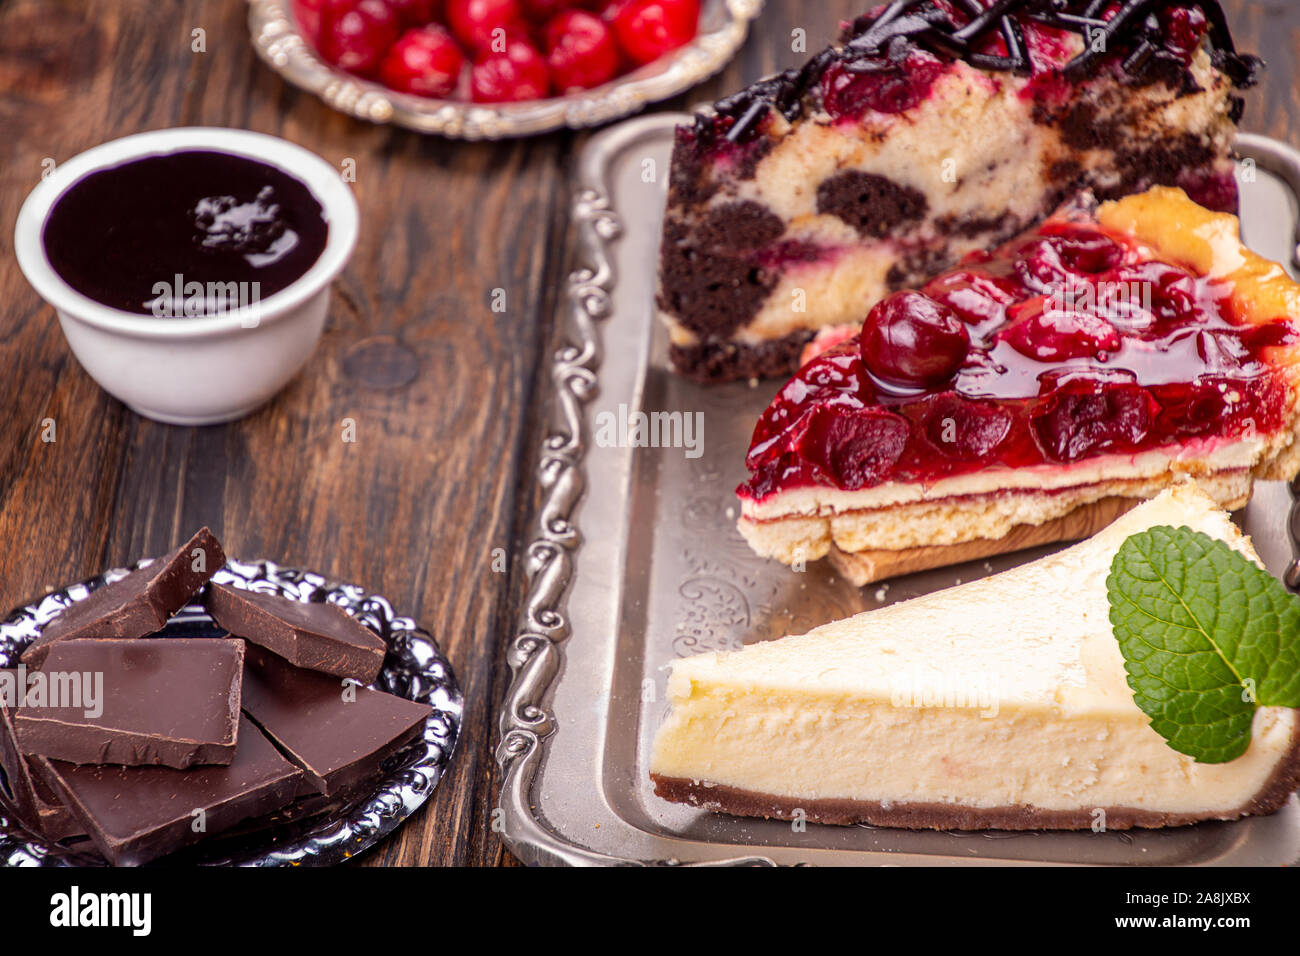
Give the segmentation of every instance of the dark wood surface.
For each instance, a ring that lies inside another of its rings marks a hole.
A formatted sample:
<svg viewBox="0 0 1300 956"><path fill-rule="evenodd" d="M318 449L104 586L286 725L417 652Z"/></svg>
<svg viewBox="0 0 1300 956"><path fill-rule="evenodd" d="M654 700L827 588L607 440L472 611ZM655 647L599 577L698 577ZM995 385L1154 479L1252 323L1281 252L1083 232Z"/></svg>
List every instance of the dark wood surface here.
<svg viewBox="0 0 1300 956"><path fill-rule="evenodd" d="M273 558L380 590L437 636L456 669L466 697L466 721L454 765L428 806L366 860L369 864L512 864L493 831L495 710L509 677L503 654L523 588L517 556L529 529L532 471L546 399L544 370L554 345L553 307L565 273L569 171L585 135L564 133L504 144L461 144L350 120L284 83L253 56L239 0L0 0L0 445L0 605L7 609L72 580L166 550L206 522L235 556ZM339 282L327 330L312 363L270 405L237 424L197 429L170 427L139 418L99 390L69 354L53 314L24 282L11 253L17 210L50 158L60 162L102 141L141 130L178 125L237 126L284 136L339 164L353 158L364 227L357 254ZM1226 3L1241 47L1262 53L1274 66L1260 90L1250 93L1244 126L1300 144L1300 116L1292 71L1300 48L1300 3ZM862 11L864 0L772 0L741 55L718 77L662 108L685 108L804 58L791 49L791 30L805 29L810 50L830 35L836 20ZM191 30L206 30L207 52L191 53ZM57 441L41 442L41 422L55 420ZM506 312L490 308L494 289L505 289ZM344 443L341 422L356 422L356 442ZM504 549L505 571L494 570L494 549Z"/></svg>

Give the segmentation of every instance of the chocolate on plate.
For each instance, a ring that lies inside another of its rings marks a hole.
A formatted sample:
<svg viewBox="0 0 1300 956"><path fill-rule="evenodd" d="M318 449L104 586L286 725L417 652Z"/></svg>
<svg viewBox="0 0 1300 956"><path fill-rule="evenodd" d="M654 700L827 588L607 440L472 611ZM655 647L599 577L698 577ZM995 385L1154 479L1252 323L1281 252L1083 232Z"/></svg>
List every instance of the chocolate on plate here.
<svg viewBox="0 0 1300 956"><path fill-rule="evenodd" d="M241 721L238 747L233 762L227 766L206 766L182 770L163 767L80 766L37 756L34 767L57 792L108 861L116 865L138 865L188 846L250 818L282 808L298 795L301 773L246 719Z"/></svg>
<svg viewBox="0 0 1300 956"><path fill-rule="evenodd" d="M432 707L363 686L378 677L388 645L335 604L299 602L209 582L226 557L206 529L177 551L113 585L107 585L51 621L35 651L41 663L0 671L0 753L5 785L0 799L26 829L50 842L80 839L114 865L139 865L201 843L204 858L255 833L275 843L279 827L301 827L353 804L420 741ZM170 617L207 584L211 616L230 633L211 637L157 635Z"/></svg>
<svg viewBox="0 0 1300 956"><path fill-rule="evenodd" d="M2 669L0 673L0 769L4 771L5 783L4 793L23 822L32 830L53 841L84 834L84 830L65 808L47 784L37 775L33 773L27 760L21 753L13 720L19 695L20 682L25 675L19 669Z"/></svg>
<svg viewBox="0 0 1300 956"><path fill-rule="evenodd" d="M35 799L35 816L34 821L36 830L49 841L54 842L73 839L77 837L84 838L88 836L86 829L63 803L51 787L32 767L29 758L23 757L30 777Z"/></svg>
<svg viewBox="0 0 1300 956"><path fill-rule="evenodd" d="M214 583L205 594L205 606L216 622L232 634L265 648L297 666L355 680L365 684L372 683L381 670L387 646L376 634L336 605L322 602L308 603Z"/></svg>
<svg viewBox="0 0 1300 956"><path fill-rule="evenodd" d="M243 700L244 711L305 773L305 782L327 797L349 790L379 772L385 760L422 736L425 721L433 710L430 706L359 686L333 676L293 667L278 657L251 645L247 650Z"/></svg>
<svg viewBox="0 0 1300 956"><path fill-rule="evenodd" d="M45 694L37 701L34 692L13 717L22 752L77 764L158 765L181 769L200 764L230 764L236 753L245 644L239 639L167 638L148 640L66 640L53 644L37 677L48 677Z"/></svg>
<svg viewBox="0 0 1300 956"><path fill-rule="evenodd" d="M39 668L53 642L70 639L141 638L161 630L169 618L188 603L198 591L225 563L225 553L215 536L205 527L183 545L163 557L115 582L100 587L83 600L75 602L47 624L39 637L22 656L23 663Z"/></svg>
<svg viewBox="0 0 1300 956"><path fill-rule="evenodd" d="M31 779L17 743L17 735L12 721L18 697L16 691L19 685L19 671L12 669L0 670L0 769L4 771L5 794L21 816L29 820L35 815L35 801Z"/></svg>

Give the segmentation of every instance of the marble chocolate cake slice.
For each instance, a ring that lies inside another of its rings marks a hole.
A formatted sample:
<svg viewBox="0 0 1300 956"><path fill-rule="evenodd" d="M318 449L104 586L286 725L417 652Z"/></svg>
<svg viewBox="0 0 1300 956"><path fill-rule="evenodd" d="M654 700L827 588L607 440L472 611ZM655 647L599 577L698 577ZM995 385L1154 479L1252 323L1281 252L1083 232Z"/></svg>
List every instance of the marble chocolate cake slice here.
<svg viewBox="0 0 1300 956"><path fill-rule="evenodd" d="M707 109L676 133L661 251L657 309L670 331L670 360L681 375L707 383L791 373L804 344L823 326L856 321L887 292L919 284L971 251L994 246L1040 221L1071 195L1087 188L1104 201L1159 185L1179 186L1208 209L1237 212L1232 143L1243 103L1237 91L1253 84L1262 62L1237 52L1217 2L1057 0L905 0L878 6L844 27L840 40L799 68L765 79Z"/></svg>

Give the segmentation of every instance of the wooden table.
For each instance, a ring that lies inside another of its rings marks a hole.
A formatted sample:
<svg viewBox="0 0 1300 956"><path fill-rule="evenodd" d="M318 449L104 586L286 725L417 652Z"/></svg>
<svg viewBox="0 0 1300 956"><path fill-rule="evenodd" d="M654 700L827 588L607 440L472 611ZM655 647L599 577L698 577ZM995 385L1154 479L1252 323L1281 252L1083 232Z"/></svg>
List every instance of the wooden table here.
<svg viewBox="0 0 1300 956"><path fill-rule="evenodd" d="M532 472L547 400L545 369L555 346L553 312L565 272L570 170L586 134L558 134L503 144L460 144L350 120L282 82L250 50L244 5L233 0L0 0L0 362L5 378L0 441L0 607L14 607L55 586L168 549L202 524L211 525L236 557L270 557L379 590L435 634L456 668L466 699L465 722L455 764L428 807L367 859L369 864L512 864L490 824L495 792L495 711L509 678L502 651L514 627L523 582L519 558L533 496ZM208 428L170 427L142 419L102 392L70 356L53 314L24 282L10 251L16 213L49 158L58 162L105 140L147 129L183 125L235 126L271 133L304 145L337 164L354 159L364 229L356 256L338 283L330 322L315 358L284 393L243 422ZM1300 42L1300 7L1290 1L1227 3L1241 48L1260 52L1277 67L1249 98L1245 127L1300 143L1292 69ZM805 29L810 50L832 33L835 21L862 11L865 0L772 0L740 57L717 78L663 108L682 109L804 59L791 50L792 29ZM205 30L206 52L191 52L194 29ZM44 420L54 419L56 442L42 441ZM355 421L356 441L343 441L344 419ZM504 290L506 311L492 310L494 290Z"/></svg>

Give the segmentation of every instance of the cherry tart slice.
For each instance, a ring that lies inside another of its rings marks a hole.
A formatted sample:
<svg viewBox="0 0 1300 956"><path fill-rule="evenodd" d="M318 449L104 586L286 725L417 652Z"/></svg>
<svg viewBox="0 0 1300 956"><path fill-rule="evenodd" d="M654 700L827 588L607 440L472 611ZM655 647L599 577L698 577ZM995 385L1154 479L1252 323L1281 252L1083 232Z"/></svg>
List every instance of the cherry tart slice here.
<svg viewBox="0 0 1300 956"><path fill-rule="evenodd" d="M1103 205L1085 195L994 252L978 252L915 290L895 292L873 306L861 328L826 329L810 347L798 373L781 390L756 425L746 463L752 475L740 488L740 531L757 553L791 564L831 555L844 574L859 584L897 574L1090 534L1129 507L1191 477L1227 509L1240 508L1250 499L1255 479L1291 480L1300 468L1297 397L1300 356L1300 288L1282 268L1241 245L1237 217L1204 209L1178 188L1160 187Z"/></svg>

